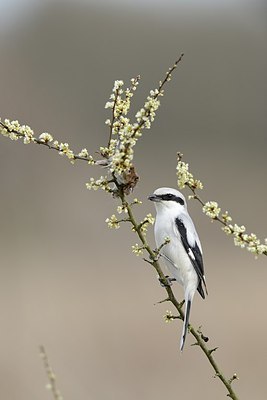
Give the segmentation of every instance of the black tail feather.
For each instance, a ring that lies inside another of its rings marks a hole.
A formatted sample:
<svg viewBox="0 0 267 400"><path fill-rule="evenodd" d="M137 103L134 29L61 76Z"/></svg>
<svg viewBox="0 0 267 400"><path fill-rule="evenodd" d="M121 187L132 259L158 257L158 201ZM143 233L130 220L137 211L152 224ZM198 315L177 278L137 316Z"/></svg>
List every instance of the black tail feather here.
<svg viewBox="0 0 267 400"><path fill-rule="evenodd" d="M186 304L185 315L184 320L183 329L180 346L180 350L183 351L184 346L187 333L189 322L189 318L191 307L191 300L188 300Z"/></svg>

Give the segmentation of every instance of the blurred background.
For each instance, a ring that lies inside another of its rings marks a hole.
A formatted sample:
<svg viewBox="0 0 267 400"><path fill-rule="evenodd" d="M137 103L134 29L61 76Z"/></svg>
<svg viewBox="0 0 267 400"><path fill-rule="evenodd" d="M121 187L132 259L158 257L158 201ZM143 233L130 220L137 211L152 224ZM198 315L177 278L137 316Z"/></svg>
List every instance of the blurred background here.
<svg viewBox="0 0 267 400"><path fill-rule="evenodd" d="M176 152L181 150L195 175L205 183L204 200L218 200L223 210L228 210L237 224L243 224L262 239L266 236L266 100L267 94L266 1L254 0L203 1L191 0L96 1L0 0L0 47L0 115L30 125L38 135L44 131L51 132L58 141L68 142L76 152L85 147L92 153L107 142L108 131L103 122L110 116L104 108L116 78L128 81L140 73L141 82L132 105L134 113L141 107L150 89L154 88L182 51L185 55L166 91L152 129L147 131L136 147L136 167L141 179L133 195L144 201L136 211L140 218L155 209L145 198L158 186L176 186ZM169 304L154 305L166 296L153 270L131 252L131 245L136 243L136 237L124 226L118 231L108 230L105 221L115 210L118 203L101 192L88 192L84 186L91 176L98 177L102 171L78 162L73 167L67 160L44 148L20 143L0 137L1 230L0 331L0 398L13 400L48 399L52 396L45 388L47 380L38 351L40 343L45 346L64 399L173 399L225 399L226 390L213 376L212 369L189 335L183 355L178 349L182 323L166 324L163 319L166 309L173 310ZM210 337L210 347L220 346L215 355L221 368L229 377L236 372L240 379L234 385L241 399L266 400L267 318L265 309L267 273L266 256L255 260L252 255L234 246L232 240L221 233L220 226L205 217L197 203L190 201L189 208L202 241L209 295L205 302L196 294L191 317L192 323ZM182 300L182 290L175 284L176 295ZM152 230L148 238L154 244Z"/></svg>

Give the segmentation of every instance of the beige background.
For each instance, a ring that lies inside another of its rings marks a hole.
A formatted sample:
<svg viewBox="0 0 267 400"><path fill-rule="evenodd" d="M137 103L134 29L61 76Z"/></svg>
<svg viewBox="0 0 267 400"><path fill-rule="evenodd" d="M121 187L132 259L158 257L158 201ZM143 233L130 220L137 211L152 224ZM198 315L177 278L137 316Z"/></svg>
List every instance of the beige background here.
<svg viewBox="0 0 267 400"><path fill-rule="evenodd" d="M146 133L136 148L136 164L141 180L134 194L145 202L138 212L140 217L155 209L145 198L158 186L175 186L176 151L182 151L195 174L205 182L204 199L216 200L235 217L235 221L264 238L266 234L266 63L266 1L215 1L168 1L163 2L124 2L123 7L112 1L94 3L89 1L77 2L40 1L12 3L14 9L2 7L0 45L0 105L1 117L15 118L30 125L36 132L49 131L60 141L67 141L76 150L86 146L92 153L107 142L107 130L103 122L109 116L104 107L115 79L128 79L141 73L142 79L133 107L136 112L150 89L154 87L182 50L185 56L166 92L152 130ZM152 270L132 254L130 248L137 240L125 227L117 231L108 230L104 221L118 204L102 193L85 191L85 183L91 175L97 176L102 172L79 162L75 166L44 148L12 142L2 137L0 141L1 228L0 331L0 398L11 400L50 399L51 395L45 388L46 379L38 351L38 344L45 345L65 399L85 400L120 399L225 399L225 391L200 351L193 346L190 335L183 355L178 352L181 323L165 324L162 317L169 305L153 305L165 295ZM195 326L202 325L204 333L210 337L210 347L219 346L216 359L226 374L237 373L240 379L234 386L241 399L263 400L267 398L266 366L267 356L266 282L267 278L266 256L256 260L247 252L234 247L232 241L204 216L197 204L190 202L189 207L198 229L204 249L207 280L210 293L205 303L196 295L191 318ZM175 287L180 300L183 291Z"/></svg>

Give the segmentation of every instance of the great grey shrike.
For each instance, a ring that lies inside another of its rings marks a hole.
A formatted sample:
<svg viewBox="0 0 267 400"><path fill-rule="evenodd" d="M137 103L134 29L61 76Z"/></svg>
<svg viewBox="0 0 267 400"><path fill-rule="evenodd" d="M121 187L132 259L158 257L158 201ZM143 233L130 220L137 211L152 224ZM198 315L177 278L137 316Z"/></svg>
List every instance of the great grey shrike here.
<svg viewBox="0 0 267 400"><path fill-rule="evenodd" d="M185 315L182 334L180 344L180 349L182 352L184 346L188 328L190 311L193 298L197 289L203 299L206 297L202 285L203 284L207 294L204 272L201 244L193 222L187 210L187 205L184 197L178 190L163 187L156 190L148 198L155 203L156 212L157 212L154 230L156 244L158 248L165 242L167 237L170 240L160 249L160 254L164 259L172 278L179 282L183 286L185 299Z"/></svg>

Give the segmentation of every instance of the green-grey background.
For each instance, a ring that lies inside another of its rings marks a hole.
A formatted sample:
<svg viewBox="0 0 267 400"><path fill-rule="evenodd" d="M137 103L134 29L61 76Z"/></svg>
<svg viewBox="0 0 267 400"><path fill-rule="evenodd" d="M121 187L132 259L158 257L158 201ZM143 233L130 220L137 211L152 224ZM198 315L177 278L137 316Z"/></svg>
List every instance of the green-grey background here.
<svg viewBox="0 0 267 400"><path fill-rule="evenodd" d="M0 31L0 106L1 116L29 124L38 134L46 130L76 150L86 147L92 153L107 142L107 129L103 122L110 116L104 108L115 79L127 80L141 73L142 79L133 103L134 112L140 108L149 90L153 88L183 50L185 56L168 87L152 129L146 132L136 147L136 167L142 178L133 194L145 202L137 212L140 217L155 210L145 198L158 186L175 186L176 151L182 151L196 176L206 183L203 198L217 201L240 223L263 239L266 235L266 63L266 1L136 1L12 1L10 7L2 0ZM65 399L128 399L225 399L225 389L213 376L213 370L189 336L183 355L178 349L182 323L165 324L162 317L170 304L153 305L165 295L150 267L131 253L131 245L136 243L136 237L124 226L118 231L108 230L104 220L113 213L117 203L101 192L90 192L85 189L85 181L104 172L80 163L73 166L54 152L34 145L25 146L2 137L0 141L1 222L0 337L0 399L24 400L52 398L44 387L47 380L38 353L38 344L45 345ZM232 241L203 215L198 205L191 201L189 207L198 229L204 249L209 296L205 302L195 296L191 319L195 326L202 325L211 347L220 346L215 358L228 376L236 372L241 379L234 384L241 399L265 400L267 395L266 371L267 351L266 281L267 277L266 257L255 260L251 254L234 247ZM183 291L174 287L181 300Z"/></svg>

